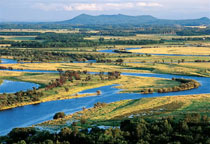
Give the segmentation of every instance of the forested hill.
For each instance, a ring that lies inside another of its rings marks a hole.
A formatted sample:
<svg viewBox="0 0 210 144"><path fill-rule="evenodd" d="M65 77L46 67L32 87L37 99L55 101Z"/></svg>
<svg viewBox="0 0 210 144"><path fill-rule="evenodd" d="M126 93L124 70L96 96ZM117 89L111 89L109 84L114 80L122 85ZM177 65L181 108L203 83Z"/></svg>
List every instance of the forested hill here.
<svg viewBox="0 0 210 144"><path fill-rule="evenodd" d="M197 25L210 25L210 19L206 17L205 17L198 19L179 20L173 20L159 19L149 15L135 16L121 15L123 14L113 15L105 15L93 16L85 14L82 14L69 20L58 22L55 23L66 24L76 24L87 25L91 24L104 25L110 24L109 25L121 24L123 25L127 24L138 25L148 25L152 24L157 25L177 25L175 24L182 25L186 25L190 26Z"/></svg>

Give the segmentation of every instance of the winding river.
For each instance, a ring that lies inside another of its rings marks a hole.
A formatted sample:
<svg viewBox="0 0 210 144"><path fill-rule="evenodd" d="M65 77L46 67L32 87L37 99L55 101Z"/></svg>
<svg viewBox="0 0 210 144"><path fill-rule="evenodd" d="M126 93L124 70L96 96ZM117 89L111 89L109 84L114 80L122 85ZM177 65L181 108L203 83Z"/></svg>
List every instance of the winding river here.
<svg viewBox="0 0 210 144"><path fill-rule="evenodd" d="M210 78L203 77L189 76L182 76L167 74L163 74L141 73L122 73L122 75L130 76L153 77L170 79L173 77L179 78L192 79L196 80L202 84L199 88L185 91L166 93L141 94L131 93L118 93L122 90L113 87L117 85L111 85L82 91L79 93L90 93L95 92L98 90L102 91L102 94L99 96L87 97L64 100L52 101L39 104L35 105L29 105L3 111L0 111L0 135L4 135L8 133L12 128L19 127L24 127L43 122L52 119L54 114L57 112L63 111L67 114L69 114L82 110L83 107L89 108L93 106L96 102L104 102L108 103L122 100L131 99L137 99L145 97L156 97L167 96L184 95L199 94L210 93L209 84L210 86ZM54 73L57 71L23 70L14 70L12 71L33 72L44 72L48 73L49 72ZM0 90L1 88L4 83L0 86ZM105 52L104 50L99 52ZM5 86L6 89L9 86ZM110 52L112 51L114 50L110 50Z"/></svg>

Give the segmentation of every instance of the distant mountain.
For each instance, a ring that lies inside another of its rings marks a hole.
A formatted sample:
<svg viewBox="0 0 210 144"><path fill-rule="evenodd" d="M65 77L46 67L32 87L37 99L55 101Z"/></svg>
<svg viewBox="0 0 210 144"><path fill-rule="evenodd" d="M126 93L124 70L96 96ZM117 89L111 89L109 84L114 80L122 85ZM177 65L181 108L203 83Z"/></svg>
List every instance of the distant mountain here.
<svg viewBox="0 0 210 144"><path fill-rule="evenodd" d="M124 25L128 24L137 25L147 24L168 25L191 25L210 25L210 19L206 17L205 17L198 19L179 20L173 20L159 19L149 15L135 16L121 15L123 14L113 15L105 15L93 16L85 14L82 14L69 20L58 22L55 23L66 24L71 24L90 25L94 24L103 25Z"/></svg>

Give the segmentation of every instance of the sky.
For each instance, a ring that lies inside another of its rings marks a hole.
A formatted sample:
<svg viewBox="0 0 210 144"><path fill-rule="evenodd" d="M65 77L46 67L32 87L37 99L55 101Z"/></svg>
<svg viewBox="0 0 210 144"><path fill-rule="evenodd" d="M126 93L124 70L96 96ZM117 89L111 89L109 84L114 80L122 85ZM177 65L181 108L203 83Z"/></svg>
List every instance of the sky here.
<svg viewBox="0 0 210 144"><path fill-rule="evenodd" d="M67 20L81 14L88 14L92 15L109 14L107 15L117 14L134 15L132 16L141 15L151 15L158 18L167 19L191 19L205 17L210 17L210 0L0 0L0 22L18 22L22 21L29 22L39 22L54 21Z"/></svg>

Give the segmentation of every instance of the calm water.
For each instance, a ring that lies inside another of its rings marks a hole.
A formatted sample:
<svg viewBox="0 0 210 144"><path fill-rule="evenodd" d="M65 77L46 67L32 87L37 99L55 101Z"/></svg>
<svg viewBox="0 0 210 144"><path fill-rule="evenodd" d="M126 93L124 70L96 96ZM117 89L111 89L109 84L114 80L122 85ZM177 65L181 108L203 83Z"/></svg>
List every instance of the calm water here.
<svg viewBox="0 0 210 144"><path fill-rule="evenodd" d="M18 63L17 60L11 59L5 59L1 58L0 61L1 59L1 63L0 64L17 64ZM96 63L96 60L89 60L85 61L84 62L82 61L73 61L73 63ZM28 63L32 63L30 64L37 63L47 63L45 62L32 62L34 63L28 62L20 62L21 64ZM64 61L62 62L47 62L50 63L72 63L70 62Z"/></svg>
<svg viewBox="0 0 210 144"><path fill-rule="evenodd" d="M23 90L21 91L25 91L33 89L33 87L37 88L40 86L37 84L28 82L12 81L8 80L4 80L2 84L0 84L0 94L5 93L13 93Z"/></svg>
<svg viewBox="0 0 210 144"><path fill-rule="evenodd" d="M97 88L82 91L79 93L90 93L95 92L98 90L102 90L102 95L98 96L90 97L79 98L67 100L54 101L42 103L37 105L30 105L16 108L0 112L0 135L4 135L8 133L12 128L19 127L23 127L28 126L42 122L52 119L54 114L57 112L62 111L68 114L74 113L74 112L82 110L83 107L89 108L93 106L96 102L104 102L108 103L128 99L137 99L145 97L156 97L165 96L186 95L193 94L210 93L209 84L210 86L210 78L199 77L183 76L172 75L162 74L151 74L129 73L123 73L123 75L137 76L152 77L167 78L171 79L173 77L180 78L180 77L188 79L194 79L200 82L203 85L197 89L190 90L186 91L166 93L143 94L127 93L123 93L119 94L119 89L114 88L115 85L105 86Z"/></svg>
<svg viewBox="0 0 210 144"><path fill-rule="evenodd" d="M1 64L16 64L17 62L17 60L11 59L3 59L2 57L0 65Z"/></svg>

